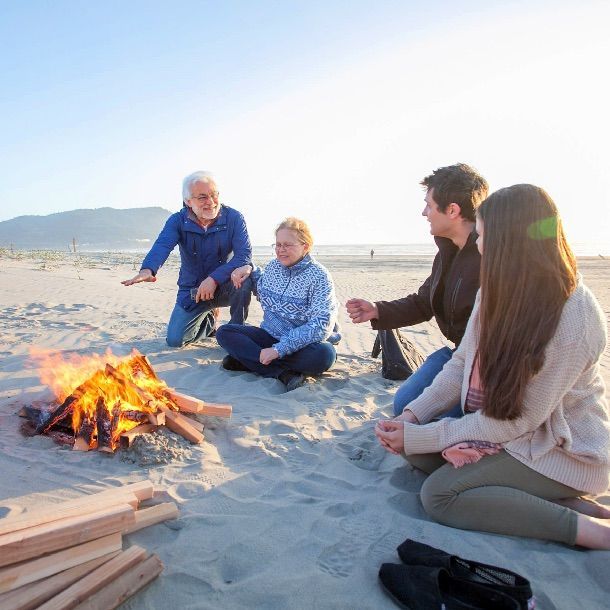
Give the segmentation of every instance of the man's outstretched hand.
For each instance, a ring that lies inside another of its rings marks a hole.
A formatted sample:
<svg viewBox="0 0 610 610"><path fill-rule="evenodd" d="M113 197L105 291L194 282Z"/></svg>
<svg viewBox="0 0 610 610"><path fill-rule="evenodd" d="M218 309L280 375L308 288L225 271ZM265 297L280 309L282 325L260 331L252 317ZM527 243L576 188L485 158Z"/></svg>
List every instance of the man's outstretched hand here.
<svg viewBox="0 0 610 610"><path fill-rule="evenodd" d="M156 277L152 273L151 269L142 269L136 276L130 279L121 282L123 285L128 286L138 283L145 282L156 282Z"/></svg>
<svg viewBox="0 0 610 610"><path fill-rule="evenodd" d="M368 321L372 319L378 319L379 316L377 308L375 304L363 299L355 298L347 301L346 308L348 314L354 323L360 323Z"/></svg>

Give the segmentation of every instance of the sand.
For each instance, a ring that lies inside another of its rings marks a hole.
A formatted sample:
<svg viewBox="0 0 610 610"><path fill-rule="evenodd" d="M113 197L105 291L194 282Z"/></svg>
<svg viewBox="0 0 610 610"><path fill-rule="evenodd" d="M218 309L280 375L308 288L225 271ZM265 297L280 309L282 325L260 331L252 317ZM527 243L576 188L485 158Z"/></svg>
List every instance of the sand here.
<svg viewBox="0 0 610 610"><path fill-rule="evenodd" d="M19 497L19 502L0 500L0 516L21 512L22 507L45 504L149 477L180 506L181 519L134 533L128 539L158 553L166 567L160 578L124 606L131 609L333 608L370 609L395 607L377 583L379 564L399 561L394 548L408 536L472 559L507 567L530 578L541 609L608 608L610 552L574 550L559 544L450 529L430 521L417 498L424 476L378 446L372 431L376 420L390 415L393 395L399 384L380 377L380 362L369 358L374 334L368 325L353 326L342 309L343 337L336 366L321 378L286 395L278 381L220 369L223 351L213 339L181 350L168 349L164 341L165 326L175 298L176 262L167 264L156 283L123 288L119 281L134 275L134 256L123 255L87 256L37 253L16 257L0 256L0 440L1 498ZM158 444L151 448L151 462L69 451L43 436L27 438L20 435L17 409L47 392L27 354L30 346L90 354L111 348L117 354L128 354L133 347L148 355L160 376L178 390L214 402L230 402L234 409L231 421L204 417L206 441L198 447L167 441L171 460ZM340 302L356 296L372 299L400 297L417 287L426 276L432 259L425 257L334 257L320 260L333 272ZM581 259L581 272L610 318L610 260ZM444 340L433 322L413 327L409 336L425 354L442 345ZM607 384L610 380L610 352L607 348L601 366ZM249 322L261 322L260 306L254 302ZM610 494L601 499L610 505Z"/></svg>

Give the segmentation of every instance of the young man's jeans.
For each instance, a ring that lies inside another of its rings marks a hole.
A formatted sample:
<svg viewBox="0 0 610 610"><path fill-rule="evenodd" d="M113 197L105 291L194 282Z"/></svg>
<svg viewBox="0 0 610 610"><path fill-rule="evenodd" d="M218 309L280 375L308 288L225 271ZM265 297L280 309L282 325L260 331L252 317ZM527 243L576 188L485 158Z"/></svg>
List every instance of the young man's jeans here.
<svg viewBox="0 0 610 610"><path fill-rule="evenodd" d="M251 281L248 277L239 289L235 288L230 280L218 286L212 299L194 304L192 309L186 311L180 304L176 303L168 324L167 333L167 344L171 347L181 347L197 341L210 335L214 329L215 322L211 311L218 307L230 306L230 322L236 324L243 324L247 318L251 295Z"/></svg>
<svg viewBox="0 0 610 610"><path fill-rule="evenodd" d="M431 385L435 377L442 369L446 362L450 360L454 352L447 347L443 347L430 355L420 366L401 386L395 394L393 406L394 415L399 415L408 404L422 394L425 388ZM463 413L459 402L441 417L461 417Z"/></svg>
<svg viewBox="0 0 610 610"><path fill-rule="evenodd" d="M327 342L319 342L308 345L294 353L274 360L267 365L261 364L259 358L262 349L271 347L279 341L260 327L232 324L226 324L218 328L216 337L219 344L234 358L240 362L251 371L265 377L277 378L281 373L287 370L314 376L318 375L329 369L334 363L336 359L336 352L334 346Z"/></svg>

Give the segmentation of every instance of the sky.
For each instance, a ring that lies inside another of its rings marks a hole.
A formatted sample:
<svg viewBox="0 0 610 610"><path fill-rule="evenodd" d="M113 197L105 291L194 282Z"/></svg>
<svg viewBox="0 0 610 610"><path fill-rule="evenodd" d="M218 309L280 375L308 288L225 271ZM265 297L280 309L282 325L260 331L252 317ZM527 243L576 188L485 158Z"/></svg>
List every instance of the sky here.
<svg viewBox="0 0 610 610"><path fill-rule="evenodd" d="M558 205L571 241L599 245L599 251L610 255L610 59L610 3L529 0L521 2L369 0L120 1L0 0L0 221L27 214L42 215L79 208L161 206L173 212L181 207L181 179L194 170L214 172L223 202L244 213L254 245L271 244L274 227L287 215L299 216L309 222L317 244L382 243L423 243L430 240L419 181L437 167L460 162L472 164L488 179L491 189L529 181L546 189Z"/></svg>

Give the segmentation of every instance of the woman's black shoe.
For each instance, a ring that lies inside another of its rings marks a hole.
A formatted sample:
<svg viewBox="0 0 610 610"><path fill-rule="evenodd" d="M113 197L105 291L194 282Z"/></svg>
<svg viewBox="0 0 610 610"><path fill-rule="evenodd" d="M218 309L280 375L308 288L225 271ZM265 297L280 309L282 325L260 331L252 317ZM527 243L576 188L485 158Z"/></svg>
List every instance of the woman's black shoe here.
<svg viewBox="0 0 610 610"><path fill-rule="evenodd" d="M222 361L222 367L227 370L232 371L248 371L250 370L241 363L241 362L230 355L226 355Z"/></svg>
<svg viewBox="0 0 610 610"><path fill-rule="evenodd" d="M518 601L520 610L527 610L529 602L533 596L532 590L529 581L520 575L500 567L463 559L422 543L407 539L397 548L400 559L407 565L444 568L455 578L467 582L473 582L485 585L510 596Z"/></svg>
<svg viewBox="0 0 610 610"><path fill-rule="evenodd" d="M495 589L476 583L454 578L447 570L440 568L383 563L379 572L379 578L386 591L398 605L409 610L519 610L519 604L517 600Z"/></svg>
<svg viewBox="0 0 610 610"><path fill-rule="evenodd" d="M290 370L285 370L279 374L278 378L286 387L286 392L289 392L303 385L305 381L305 377L303 374Z"/></svg>

